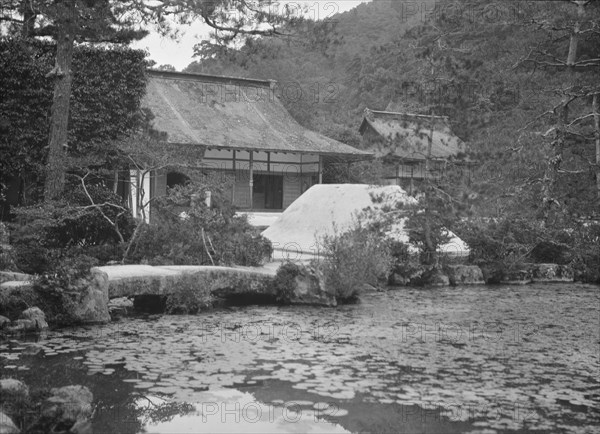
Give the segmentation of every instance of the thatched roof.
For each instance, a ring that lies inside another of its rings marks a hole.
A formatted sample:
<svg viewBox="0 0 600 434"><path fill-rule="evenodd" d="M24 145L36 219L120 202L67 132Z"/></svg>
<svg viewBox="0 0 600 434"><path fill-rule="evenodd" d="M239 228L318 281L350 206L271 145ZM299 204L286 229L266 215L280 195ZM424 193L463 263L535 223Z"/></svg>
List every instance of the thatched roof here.
<svg viewBox="0 0 600 434"><path fill-rule="evenodd" d="M353 159L371 158L372 153L357 149L302 127L290 115L275 95L276 83L272 81L149 70L147 92L143 102L143 107L149 108L155 117L151 123L154 129L167 133L167 143L186 145L194 145L217 149L306 153L336 156Z"/></svg>
<svg viewBox="0 0 600 434"><path fill-rule="evenodd" d="M451 131L447 117L380 111L365 109L365 114L359 130L362 135L369 129L375 133L381 140L372 143L376 156L397 158L405 160L425 160L428 151L429 137L433 128L431 158L436 159L447 159L465 152L465 143Z"/></svg>

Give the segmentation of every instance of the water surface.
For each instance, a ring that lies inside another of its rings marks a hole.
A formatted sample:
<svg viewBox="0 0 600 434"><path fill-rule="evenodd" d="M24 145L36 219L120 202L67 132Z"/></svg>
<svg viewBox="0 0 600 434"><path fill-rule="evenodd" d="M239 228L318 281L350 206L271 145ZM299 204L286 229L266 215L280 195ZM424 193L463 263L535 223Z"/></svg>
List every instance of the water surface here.
<svg viewBox="0 0 600 434"><path fill-rule="evenodd" d="M487 286L433 289L404 289L365 295L360 304L334 308L251 306L223 309L192 316L156 316L125 319L105 326L73 328L51 331L38 339L43 351L35 356L28 355L26 339L4 340L0 345L2 376L20 378L30 386L51 387L84 383L94 392L96 410L93 422L95 433L180 432L317 432L324 433L369 432L443 433L550 432L597 432L600 422L599 412L600 292L598 286L571 284L537 284L525 286Z"/></svg>

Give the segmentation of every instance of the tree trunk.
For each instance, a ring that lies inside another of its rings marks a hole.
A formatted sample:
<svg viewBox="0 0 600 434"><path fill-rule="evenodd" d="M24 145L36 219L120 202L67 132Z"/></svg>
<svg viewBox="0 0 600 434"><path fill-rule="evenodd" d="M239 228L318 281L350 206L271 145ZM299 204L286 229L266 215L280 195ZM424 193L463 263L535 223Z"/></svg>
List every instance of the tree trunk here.
<svg viewBox="0 0 600 434"><path fill-rule="evenodd" d="M593 95L593 105L595 137L596 173L597 197L600 201L600 94L597 93Z"/></svg>
<svg viewBox="0 0 600 434"><path fill-rule="evenodd" d="M55 67L47 76L55 78L54 93L53 97L49 149L46 168L45 193L45 200L57 199L62 193L64 188L66 165L65 161L68 135L68 125L72 78L71 68L74 44L74 34L75 4L74 0L67 0L59 5L57 24L57 47Z"/></svg>
<svg viewBox="0 0 600 434"><path fill-rule="evenodd" d="M567 127L569 115L569 104L571 100L569 95L565 94L558 112L557 130L557 136L552 144L553 154L548 160L547 168L544 177L544 183L543 190L544 194L543 203L543 215L545 224L549 223L552 209L556 205L560 205L558 201L554 198L555 187L558 181L558 172L562 163L565 141L567 138ZM570 36L569 47L566 63L569 73L569 80L571 85L574 85L576 81L575 72L575 64L577 60L577 52L580 35L581 20L585 19L585 3L577 3L578 21L575 22Z"/></svg>
<svg viewBox="0 0 600 434"><path fill-rule="evenodd" d="M425 193L425 200L426 206L425 210L424 235L425 246L428 252L426 260L428 265L433 265L437 266L438 262L437 247L432 239L431 218L431 211L430 207L432 200L430 187L427 185ZM432 182L430 178L432 147L434 128L434 118L432 113L430 120L431 124L430 127L430 133L428 137L428 145L425 162L425 180L426 184Z"/></svg>

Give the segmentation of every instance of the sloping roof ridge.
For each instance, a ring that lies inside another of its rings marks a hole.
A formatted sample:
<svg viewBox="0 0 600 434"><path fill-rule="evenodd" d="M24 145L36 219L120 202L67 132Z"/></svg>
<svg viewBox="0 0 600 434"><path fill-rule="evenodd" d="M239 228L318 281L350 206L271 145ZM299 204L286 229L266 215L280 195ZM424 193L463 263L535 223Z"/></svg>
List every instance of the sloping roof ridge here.
<svg viewBox="0 0 600 434"><path fill-rule="evenodd" d="M198 81L212 81L228 83L235 82L242 84L246 84L257 85L271 88L276 85L276 80L269 79L265 80L250 78L223 75L205 74L184 72L160 70L154 69L146 69L147 73L152 76L159 76L163 78L180 79L184 79Z"/></svg>
<svg viewBox="0 0 600 434"><path fill-rule="evenodd" d="M402 116L413 117L440 119L448 120L450 118L447 116L431 115L421 114L417 114L402 112L394 112L388 111L374 110L366 108L365 113L369 112L374 114L389 115Z"/></svg>

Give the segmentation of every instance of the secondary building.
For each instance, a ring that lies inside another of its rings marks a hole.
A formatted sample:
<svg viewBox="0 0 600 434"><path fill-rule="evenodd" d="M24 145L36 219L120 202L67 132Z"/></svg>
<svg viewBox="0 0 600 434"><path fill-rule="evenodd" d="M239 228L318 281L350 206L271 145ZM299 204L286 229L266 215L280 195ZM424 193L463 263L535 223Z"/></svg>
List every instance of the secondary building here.
<svg viewBox="0 0 600 434"><path fill-rule="evenodd" d="M448 118L444 116L438 116L371 110L367 108L364 112L363 120L359 129L363 139L364 148L373 151L376 158L381 158L383 162L383 178L387 184L400 185L412 194L416 182L420 182L427 177L438 177L444 174L450 167L457 168L469 175L473 162L466 158L466 144L452 132Z"/></svg>

